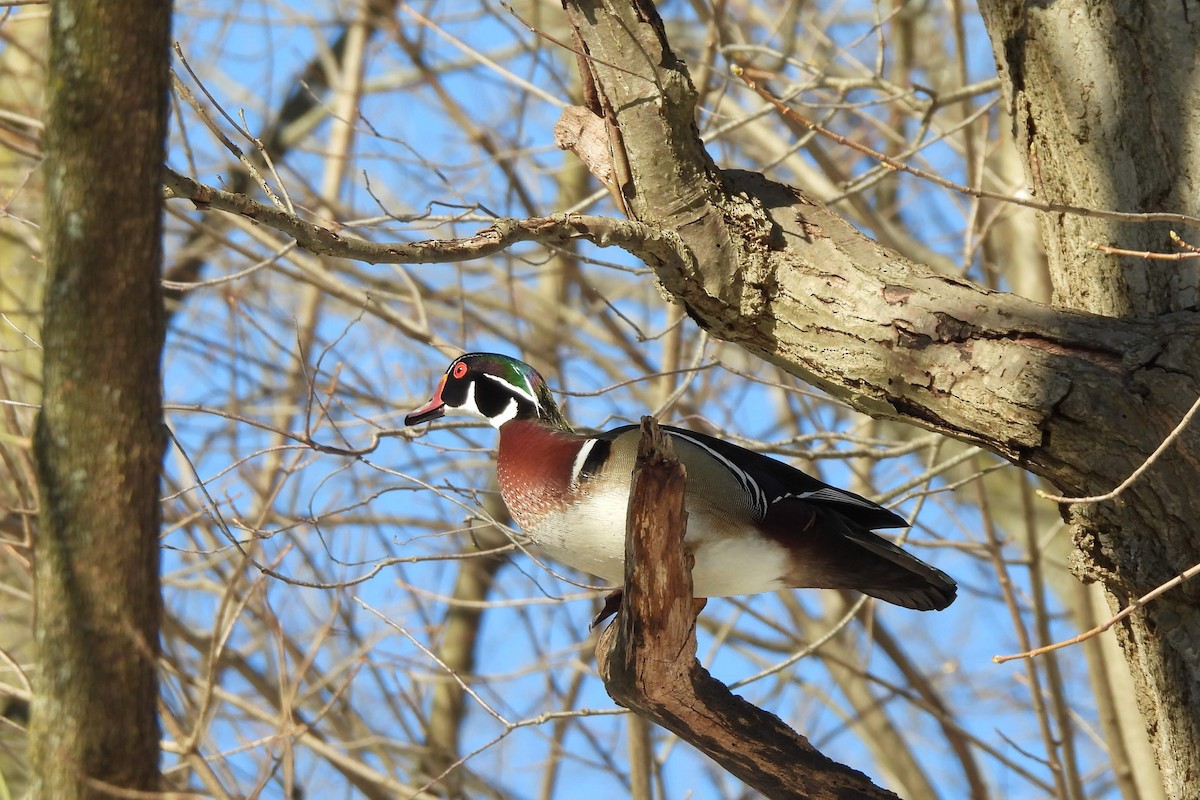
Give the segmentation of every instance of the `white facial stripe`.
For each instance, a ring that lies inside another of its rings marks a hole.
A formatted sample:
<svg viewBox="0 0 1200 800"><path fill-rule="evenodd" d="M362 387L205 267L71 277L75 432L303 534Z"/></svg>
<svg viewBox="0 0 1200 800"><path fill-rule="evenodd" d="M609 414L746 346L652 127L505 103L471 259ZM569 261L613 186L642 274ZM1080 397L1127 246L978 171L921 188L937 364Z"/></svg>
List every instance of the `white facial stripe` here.
<svg viewBox="0 0 1200 800"><path fill-rule="evenodd" d="M478 417L485 419L493 426L497 428L516 417L519 409L519 403L514 397L501 413L494 417L488 417L479 409L476 399L476 381L470 381L468 385L466 395L462 404L456 407L447 405L444 413ZM501 383L506 387L515 388L506 382L493 376L486 375ZM527 393L518 389L517 393L524 397L528 397Z"/></svg>
<svg viewBox="0 0 1200 800"><path fill-rule="evenodd" d="M573 489L578 488L581 471L590 453L598 441L597 439L588 439L583 444L574 460L570 477L570 487Z"/></svg>
<svg viewBox="0 0 1200 800"><path fill-rule="evenodd" d="M767 501L764 493L756 481L747 473L723 455L700 441L677 431L670 431L670 435L687 441L704 450L732 473L750 497L753 514L757 517L761 518L765 516L767 509Z"/></svg>
<svg viewBox="0 0 1200 800"><path fill-rule="evenodd" d="M475 398L475 384L473 381L468 384L468 388L466 396L462 405L457 408L458 412L473 416L485 417L479 410Z"/></svg>
<svg viewBox="0 0 1200 800"><path fill-rule="evenodd" d="M535 397L528 388L522 388L512 384L500 377L486 373L482 373L482 376L492 380L509 389L527 399L536 407L540 408L540 405Z"/></svg>
<svg viewBox="0 0 1200 800"><path fill-rule="evenodd" d="M501 413L493 417L488 417L480 411L476 403L475 394L476 383L472 381L468 385L467 393L463 405L457 408L457 412L486 419L492 426L498 429L503 424L515 418L518 412L518 402L513 398Z"/></svg>

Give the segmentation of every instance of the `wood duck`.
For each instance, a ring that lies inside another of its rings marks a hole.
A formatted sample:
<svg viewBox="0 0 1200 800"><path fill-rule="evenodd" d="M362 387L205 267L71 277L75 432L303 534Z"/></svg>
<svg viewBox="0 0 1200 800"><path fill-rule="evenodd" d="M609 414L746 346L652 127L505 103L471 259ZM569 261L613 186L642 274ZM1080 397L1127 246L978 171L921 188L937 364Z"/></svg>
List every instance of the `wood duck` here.
<svg viewBox="0 0 1200 800"><path fill-rule="evenodd" d="M828 485L780 461L698 432L662 425L686 471L688 525L685 540L694 557L693 584L696 598L751 594L787 588L854 589L896 605L919 610L942 610L956 598L955 580L872 532L876 529L908 526L902 517L858 495ZM483 417L500 431L497 468L500 491L516 523L553 559L617 585L623 582L627 506L640 433L637 425L627 425L592 436L575 433L559 410L542 376L531 366L506 355L471 352L452 361L430 401L406 416L405 425L414 425L452 413Z"/></svg>

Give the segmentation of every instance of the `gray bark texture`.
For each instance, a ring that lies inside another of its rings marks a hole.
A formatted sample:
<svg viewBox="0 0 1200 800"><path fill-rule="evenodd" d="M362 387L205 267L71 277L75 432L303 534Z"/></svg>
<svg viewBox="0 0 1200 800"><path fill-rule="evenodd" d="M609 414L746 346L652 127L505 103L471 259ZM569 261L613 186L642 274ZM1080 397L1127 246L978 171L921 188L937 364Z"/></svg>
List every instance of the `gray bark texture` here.
<svg viewBox="0 0 1200 800"><path fill-rule="evenodd" d="M161 403L160 359L164 335L163 299L159 282L161 263L161 168L165 155L170 4L159 0L63 0L52 5L46 121L45 212L44 400L34 436L41 509L35 550L35 637L37 668L30 734L36 797L66 800L160 791L157 662L162 611L159 584L159 474L165 439Z"/></svg>
<svg viewBox="0 0 1200 800"><path fill-rule="evenodd" d="M1092 243L1168 253L1170 229L1195 243L1200 234L1179 219L1149 222L1074 213L1042 213L1045 245L1054 287L1053 306L982 288L902 258L796 190L753 174L718 169L705 152L694 125L696 94L684 65L673 55L656 11L649 1L631 2L567 2L565 6L586 58L581 59L590 111L605 124L613 159L613 181L632 219L676 233L684 243L679 257L644 254L665 287L700 325L877 418L902 420L980 445L1050 480L1068 496L1105 494L1126 479L1163 442L1200 394L1200 332L1194 264L1115 256L1092 249ZM1191 78L1200 41L1200 9L1177 0L1029 3L981 1L1033 194L1047 202L1122 212L1186 214L1200 208L1200 82ZM1074 563L1080 579L1102 583L1114 611L1200 562L1200 492L1199 432L1190 428L1116 501L1065 506L1077 547ZM1116 629L1134 678L1138 699L1169 797L1190 796L1200 777L1200 587L1185 583L1126 619Z"/></svg>

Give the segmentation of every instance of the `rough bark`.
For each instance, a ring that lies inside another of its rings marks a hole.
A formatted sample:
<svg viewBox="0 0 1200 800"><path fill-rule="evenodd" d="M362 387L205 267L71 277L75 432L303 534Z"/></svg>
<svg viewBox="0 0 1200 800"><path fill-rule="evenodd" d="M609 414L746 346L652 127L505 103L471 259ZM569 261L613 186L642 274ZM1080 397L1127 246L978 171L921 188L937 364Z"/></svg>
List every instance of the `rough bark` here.
<svg viewBox="0 0 1200 800"><path fill-rule="evenodd" d="M750 174L717 170L701 146L693 124L695 94L684 65L673 56L656 12L650 2L570 2L566 9L588 57L581 61L593 91L592 111L607 122L616 178L631 217L679 235L691 257L647 259L664 285L700 325L833 394L872 416L907 421L985 446L1076 495L1103 494L1121 482L1159 445L1200 394L1200 317L1193 313L1193 272L1117 261L1085 251L1091 240L1163 249L1160 227L1108 222L1103 236L1092 219L1058 214L1049 239L1057 299L1080 310L1049 307L934 272L868 239L801 193ZM1058 125L1055 161L1036 157L1048 148L1017 131L1034 171L1034 187L1057 181L1051 200L1126 211L1195 209L1196 203L1180 187L1194 183L1185 119L1180 134L1168 133L1167 112L1190 119L1198 103L1144 84L1163 58L1172 62L1151 84L1171 85L1196 48L1181 4L1160 0L1129 16L1092 9L1099 34L1136 40L1096 51L1109 59L1104 79L1142 59L1117 94L1143 102L1133 114L1105 115L1106 107L1086 105L1112 87L1080 82L1039 89L1048 97L1073 96L1075 116L1019 92L1052 78L1044 75L1011 85L1027 101L1025 129L1048 137ZM1200 543L1192 533L1200 508L1197 433L1189 430L1120 501L1071 508L1078 574L1103 584L1113 606L1121 606L1200 561ZM1119 631L1169 796L1185 796L1200 778L1200 596L1186 583L1124 622ZM1095 153L1078 129L1080 113L1102 121L1127 141L1148 125L1154 140L1123 151L1114 144L1096 164L1083 164L1067 144L1073 137L1089 157ZM996 38L995 8L1026 8L1031 16L1083 4L994 4L989 19ZM1188 47L1148 45L1171 22ZM1081 195L1070 181L1111 184L1109 191ZM1137 180L1142 163L1156 160L1162 167ZM1026 19L1024 54L1034 52ZM1080 20L1064 27L1086 37Z"/></svg>
<svg viewBox="0 0 1200 800"><path fill-rule="evenodd" d="M600 672L613 699L682 737L766 797L823 800L895 800L895 795L873 784L867 776L827 758L779 719L732 694L723 684L712 678L696 659L695 619L689 557L683 545L687 515L684 508L685 474L668 441L651 416L643 418L637 463L633 475L626 538L626 571L624 595L619 615L602 636L597 651Z"/></svg>
<svg viewBox="0 0 1200 800"><path fill-rule="evenodd" d="M1192 177L1199 172L1200 90L1194 79L1196 10L1174 0L1120 0L1106 4L1074 0L1042 4L992 0L979 3L1010 107L1015 142L1025 158L1027 183L1040 200L1126 212L1174 211L1194 214L1200 191ZM1042 229L1056 304L1112 316L1147 316L1197 307L1200 269L1192 262L1166 264L1132 256L1115 257L1089 246L1094 242L1136 251L1171 252L1170 225L1057 214L1044 216Z"/></svg>
<svg viewBox="0 0 1200 800"><path fill-rule="evenodd" d="M158 568L159 470L165 441L161 405L160 361L164 330L159 272L161 261L161 168L165 155L170 4L157 0L117 3L65 0L52 4L46 125L46 283L44 318L44 402L34 438L41 500L36 546L35 637L38 666L30 732L36 796L60 799L113 796L113 790L159 791L156 659L161 611Z"/></svg>

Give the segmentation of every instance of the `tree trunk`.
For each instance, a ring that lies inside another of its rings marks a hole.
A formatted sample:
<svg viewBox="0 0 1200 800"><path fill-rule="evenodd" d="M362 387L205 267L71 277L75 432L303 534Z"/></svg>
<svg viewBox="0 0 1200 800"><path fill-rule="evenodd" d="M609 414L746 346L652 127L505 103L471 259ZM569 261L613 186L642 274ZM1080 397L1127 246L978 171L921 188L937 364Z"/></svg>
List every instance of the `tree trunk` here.
<svg viewBox="0 0 1200 800"><path fill-rule="evenodd" d="M688 255L675 259L643 253L667 289L699 324L875 417L907 421L983 446L1049 479L1070 495L1104 494L1129 476L1166 437L1200 394L1200 318L1192 312L1198 282L1194 268L1115 258L1088 249L1093 240L1135 249L1167 249L1166 226L1067 214L1046 215L1047 246L1059 308L988 290L909 261L866 237L801 193L756 175L716 169L695 133L693 89L685 66L672 54L655 8L642 2L572 2L566 8L588 58L581 59L594 114L606 124L616 180L632 218L678 234ZM1174 74L1191 66L1197 45L1181 2L1155 0L1115 10L1089 3L982 4L1013 100L1018 142L1028 158L1031 184L1045 200L1129 212L1195 209L1200 150L1192 148L1199 86ZM1189 429L1119 501L1070 507L1080 577L1102 582L1115 609L1200 562L1193 521L1200 516L1200 460L1194 458L1200 435ZM1196 587L1184 584L1124 621L1118 630L1170 797L1188 796L1200 778L1200 612ZM1074 33L1097 59L1076 67L1070 37Z"/></svg>
<svg viewBox="0 0 1200 800"><path fill-rule="evenodd" d="M160 359L164 335L163 299L159 281L161 258L161 169L165 156L170 3L149 0L110 3L99 0L64 0L52 4L46 125L46 283L44 318L44 401L35 436L40 496L39 532L36 545L35 636L38 666L30 732L36 796L56 799L111 797L123 790L160 790L157 667L161 605L159 589L159 474L165 439L161 403Z"/></svg>
<svg viewBox="0 0 1200 800"><path fill-rule="evenodd" d="M1018 151L1026 156L1026 179L1036 197L1044 201L1123 212L1195 212L1200 191L1193 179L1200 167L1200 153L1195 146L1200 121L1193 110L1200 94L1193 77L1197 39L1186 3L1169 0L1127 0L1099 4L1078 0L1041 4L1016 4L1002 0L986 0L979 3L1007 98ZM1192 261L1166 264L1132 256L1116 256L1094 249L1093 242L1135 251L1171 252L1170 230L1179 223L1139 222L1073 214L1045 214L1042 227L1056 304L1113 317L1148 316L1197 308L1200 268Z"/></svg>
<svg viewBox="0 0 1200 800"><path fill-rule="evenodd" d="M1027 182L1046 201L1128 212L1193 212L1200 207L1200 151L1194 146L1200 133L1200 88L1194 79L1195 52L1200 44L1187 4L1164 0L1094 4L1076 0L1040 6L991 1L980 4L1010 106L1016 142L1027 158ZM1128 383L1159 437L1200 392L1194 348L1182 340L1185 330L1170 330L1171 320L1194 321L1194 315L1166 317L1172 311L1196 311L1200 271L1195 261L1167 262L1102 253L1089 245L1096 242L1134 251L1171 252L1171 229L1195 242L1195 223L1190 234L1176 222L1133 222L1086 216L1045 214L1042 225L1056 304L1115 317L1156 317L1164 321L1160 349ZM1179 442L1170 461L1149 472L1119 503L1077 508L1075 538L1081 549L1080 574L1103 581L1114 610L1200 560L1194 529L1195 502L1189 498L1198 478L1193 435ZM1200 701L1197 590L1186 585L1118 629L1161 767L1168 796L1185 796L1200 779ZM1107 417L1101 430L1123 432L1139 427L1138 417ZM1130 454L1145 456L1154 441L1129 442ZM1092 483L1087 493L1103 492L1102 484Z"/></svg>

